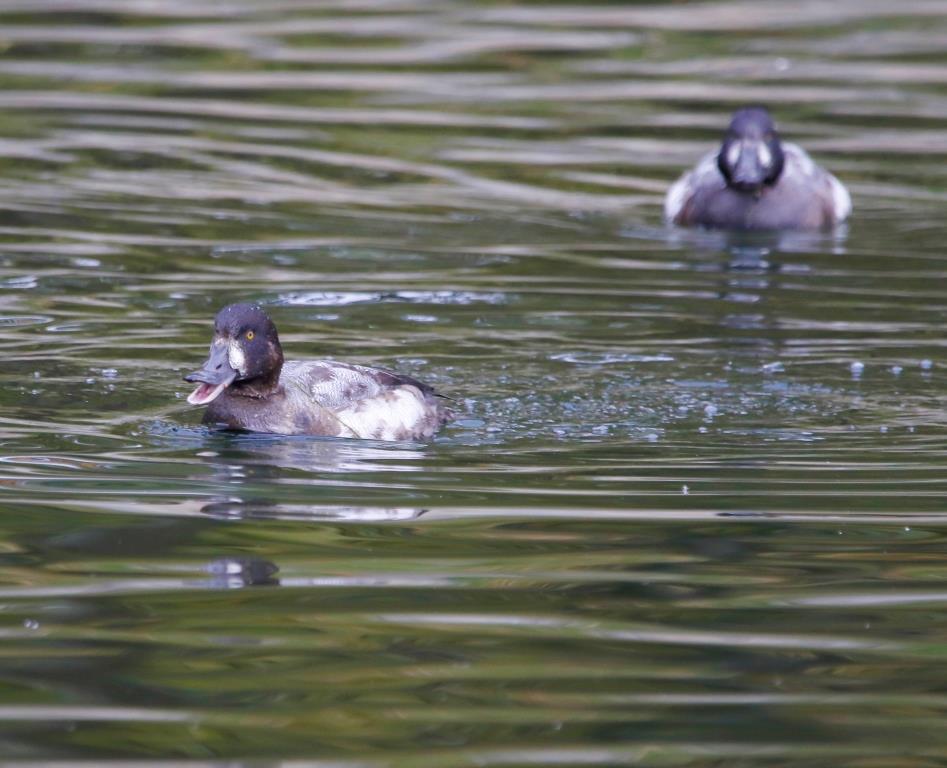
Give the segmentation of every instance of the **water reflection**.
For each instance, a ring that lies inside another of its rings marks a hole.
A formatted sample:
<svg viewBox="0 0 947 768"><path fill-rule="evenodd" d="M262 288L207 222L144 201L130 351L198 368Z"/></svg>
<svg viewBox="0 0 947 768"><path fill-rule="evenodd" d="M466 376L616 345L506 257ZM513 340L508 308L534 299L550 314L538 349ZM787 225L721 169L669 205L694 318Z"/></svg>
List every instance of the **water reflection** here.
<svg viewBox="0 0 947 768"><path fill-rule="evenodd" d="M215 469L225 481L232 480L239 484L244 477L249 480L266 479L282 476L287 468L314 474L325 473L389 471L406 472L419 471L428 453L424 444L414 443L401 444L377 441L210 431L200 429L201 444L195 447L194 453L204 464Z"/></svg>
<svg viewBox="0 0 947 768"><path fill-rule="evenodd" d="M316 522L358 522L371 523L405 521L417 519L428 510L417 508L348 507L314 504L298 504L271 502L259 499L248 499L233 496L216 499L199 507L201 513L219 519L236 519L251 518L293 520Z"/></svg>
<svg viewBox="0 0 947 768"><path fill-rule="evenodd" d="M210 586L214 588L240 588L254 586L278 586L280 582L277 576L279 569L277 565L269 561L256 558L223 558L212 562L205 568L211 577Z"/></svg>
<svg viewBox="0 0 947 768"><path fill-rule="evenodd" d="M371 441L227 433L209 433L203 449L194 454L211 473L200 472L203 480L209 479L221 492L205 503L203 496L198 499L201 513L218 519L265 518L292 520L368 522L403 521L418 518L426 510L409 507L381 507L326 504L306 493L306 487L330 484L334 487L352 485L363 487L372 486L371 473L417 472L427 455L423 445L402 446ZM325 473L350 475L351 480L321 478ZM300 492L313 500L299 503Z"/></svg>
<svg viewBox="0 0 947 768"><path fill-rule="evenodd" d="M252 558L220 558L198 568L190 566L179 566L163 570L189 571L200 570L207 575L202 578L170 578L157 576L102 580L79 585L61 584L41 586L23 586L0 588L0 598L21 600L41 598L54 598L60 601L56 609L57 614L70 613L77 619L84 612L77 603L74 609L67 609L65 600L87 597L130 594L138 592L155 593L200 590L234 589L262 586L278 586L281 580L276 575L279 571L278 565L268 561ZM32 631L44 630L43 622L31 619L24 622L25 628Z"/></svg>

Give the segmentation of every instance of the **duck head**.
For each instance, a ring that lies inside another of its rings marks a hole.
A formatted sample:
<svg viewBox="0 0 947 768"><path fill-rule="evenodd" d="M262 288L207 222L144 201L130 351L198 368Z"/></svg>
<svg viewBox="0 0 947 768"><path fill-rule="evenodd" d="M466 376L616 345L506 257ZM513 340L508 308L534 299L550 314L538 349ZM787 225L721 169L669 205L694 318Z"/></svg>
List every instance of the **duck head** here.
<svg viewBox="0 0 947 768"><path fill-rule="evenodd" d="M739 191L760 194L764 187L775 184L783 170L784 156L780 139L769 112L763 107L752 106L739 109L733 115L717 158L717 164L729 187Z"/></svg>
<svg viewBox="0 0 947 768"><path fill-rule="evenodd" d="M221 309L216 316L213 338L208 359L200 369L185 376L183 380L199 384L187 399L193 405L208 405L228 388L235 394L253 397L263 397L276 389L283 362L283 355L276 328L266 313L258 305L244 304L232 304Z"/></svg>

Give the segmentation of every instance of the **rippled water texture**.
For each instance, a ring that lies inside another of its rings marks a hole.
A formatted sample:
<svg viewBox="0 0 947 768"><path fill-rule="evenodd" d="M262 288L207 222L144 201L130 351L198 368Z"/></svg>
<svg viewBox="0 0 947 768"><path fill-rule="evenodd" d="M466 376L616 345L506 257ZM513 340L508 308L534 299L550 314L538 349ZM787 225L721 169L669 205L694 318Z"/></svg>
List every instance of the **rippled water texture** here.
<svg viewBox="0 0 947 768"><path fill-rule="evenodd" d="M0 13L0 760L5 765L238 765L242 759L349 768L573 765L722 766L926 766L947 764L947 430L945 426L947 278L947 22L943 0L564 4L375 0L4 0ZM459 399L463 417L429 446L209 433L180 378L204 359L215 309L237 299L267 304L291 358L324 356L398 368ZM750 100L771 104L782 128L851 186L856 212L848 232L830 236L737 238L665 230L659 209L665 187L717 141L731 109Z"/></svg>

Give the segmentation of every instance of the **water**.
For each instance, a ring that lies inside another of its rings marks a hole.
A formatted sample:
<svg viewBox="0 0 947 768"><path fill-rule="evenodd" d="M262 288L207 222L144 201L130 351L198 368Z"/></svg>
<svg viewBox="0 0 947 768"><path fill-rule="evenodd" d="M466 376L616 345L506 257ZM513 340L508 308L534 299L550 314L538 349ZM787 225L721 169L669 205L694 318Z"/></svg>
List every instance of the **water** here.
<svg viewBox="0 0 947 768"><path fill-rule="evenodd" d="M947 764L947 643L945 344L947 173L947 23L942 2L560 4L430 3L423 0L6 1L0 9L0 627L0 759L11 765L238 764L242 759L323 766L925 766ZM464 416L430 446L213 434L201 427L180 376L203 360L215 310L236 299L268 305L291 358L323 356L394 367L427 380L462 402ZM736 238L666 231L659 218L662 193L679 172L715 143L731 108L754 99L773 105L785 134L805 145L852 188L857 213L842 235Z"/></svg>

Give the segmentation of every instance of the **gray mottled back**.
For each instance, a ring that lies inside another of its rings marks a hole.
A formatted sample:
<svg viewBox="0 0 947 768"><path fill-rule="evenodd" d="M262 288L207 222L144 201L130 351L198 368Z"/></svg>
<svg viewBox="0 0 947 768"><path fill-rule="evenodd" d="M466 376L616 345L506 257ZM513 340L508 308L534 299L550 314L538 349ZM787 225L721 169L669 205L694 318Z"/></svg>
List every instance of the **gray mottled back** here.
<svg viewBox="0 0 947 768"><path fill-rule="evenodd" d="M431 388L411 378L380 369L332 361L290 361L284 364L280 383L289 388L298 388L326 408L336 410L348 407L356 402L379 396L392 388L409 385L416 387L422 394L433 393Z"/></svg>

